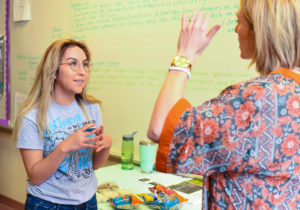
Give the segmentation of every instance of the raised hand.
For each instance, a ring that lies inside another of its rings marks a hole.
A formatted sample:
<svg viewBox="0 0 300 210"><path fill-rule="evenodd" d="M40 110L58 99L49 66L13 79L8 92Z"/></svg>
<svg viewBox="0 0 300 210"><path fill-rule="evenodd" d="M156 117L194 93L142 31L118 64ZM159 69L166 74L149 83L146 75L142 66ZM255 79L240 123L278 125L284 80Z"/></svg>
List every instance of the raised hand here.
<svg viewBox="0 0 300 210"><path fill-rule="evenodd" d="M187 13L183 13L181 25L181 30L179 38L178 43L177 55L184 56L190 59L192 64L194 63L196 59L204 50L208 45L221 26L217 25L213 26L207 33L207 29L209 24L209 17L198 11L198 10L193 13L188 22Z"/></svg>

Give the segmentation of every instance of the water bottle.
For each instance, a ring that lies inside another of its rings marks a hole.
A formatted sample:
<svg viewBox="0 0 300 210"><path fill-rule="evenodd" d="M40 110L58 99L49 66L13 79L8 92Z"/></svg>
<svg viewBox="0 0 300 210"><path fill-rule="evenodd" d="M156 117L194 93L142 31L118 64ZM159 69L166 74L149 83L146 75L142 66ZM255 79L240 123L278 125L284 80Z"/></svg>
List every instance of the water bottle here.
<svg viewBox="0 0 300 210"><path fill-rule="evenodd" d="M132 170L134 165L133 163L134 151L134 136L136 132L135 132L130 135L125 135L123 136L122 147L121 164L122 169L128 170Z"/></svg>

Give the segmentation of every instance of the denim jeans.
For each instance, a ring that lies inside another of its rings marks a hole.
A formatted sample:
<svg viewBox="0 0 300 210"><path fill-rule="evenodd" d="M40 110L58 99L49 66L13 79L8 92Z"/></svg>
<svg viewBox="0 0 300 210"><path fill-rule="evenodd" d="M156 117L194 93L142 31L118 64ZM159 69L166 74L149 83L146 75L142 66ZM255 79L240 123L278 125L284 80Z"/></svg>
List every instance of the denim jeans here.
<svg viewBox="0 0 300 210"><path fill-rule="evenodd" d="M91 199L84 203L77 205L69 205L53 203L36 197L29 194L27 194L27 197L25 205L25 210L46 210L44 209L51 210L97 210L97 204L96 195L94 195Z"/></svg>

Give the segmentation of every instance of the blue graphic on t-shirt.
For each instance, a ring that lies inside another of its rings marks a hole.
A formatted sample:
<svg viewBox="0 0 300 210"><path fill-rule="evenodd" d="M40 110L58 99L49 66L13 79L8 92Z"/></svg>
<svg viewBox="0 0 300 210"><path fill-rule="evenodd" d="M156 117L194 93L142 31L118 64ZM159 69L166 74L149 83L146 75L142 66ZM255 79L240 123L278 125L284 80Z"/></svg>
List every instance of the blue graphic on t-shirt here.
<svg viewBox="0 0 300 210"><path fill-rule="evenodd" d="M48 126L50 131L53 132L57 130L57 129L61 129L65 130L68 126L72 126L71 125L80 123L81 127L82 125L82 119L80 114L76 115L72 116L74 117L69 117L63 120L58 117L51 123L51 121Z"/></svg>
<svg viewBox="0 0 300 210"><path fill-rule="evenodd" d="M92 165L92 157L93 159L92 153L92 149L88 148L83 148L85 149L80 150L81 154L79 158L78 164L77 167L78 170L91 167Z"/></svg>
<svg viewBox="0 0 300 210"><path fill-rule="evenodd" d="M70 152L64 159L55 173L55 177L58 179L65 177L70 180L75 180L73 179L81 177L87 178L90 176L92 168L93 153L93 149L89 148L84 148L77 151ZM48 156L57 146L59 144L66 139L71 135L79 128L83 125L89 122L82 122L82 119L80 115L74 115L73 117L69 117L66 119L61 119L58 117L52 122L49 123L49 131L44 133L45 140L44 147L44 157Z"/></svg>

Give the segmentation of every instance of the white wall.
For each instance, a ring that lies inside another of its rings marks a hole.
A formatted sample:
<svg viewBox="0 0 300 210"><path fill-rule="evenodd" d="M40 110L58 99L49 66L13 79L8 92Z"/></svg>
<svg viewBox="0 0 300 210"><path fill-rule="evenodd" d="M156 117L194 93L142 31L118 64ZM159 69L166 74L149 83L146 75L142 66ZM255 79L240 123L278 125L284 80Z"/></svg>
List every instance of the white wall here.
<svg viewBox="0 0 300 210"><path fill-rule="evenodd" d="M25 203L26 193L26 173L19 150L16 147L16 142L11 139L11 134L0 130L0 194L22 203Z"/></svg>

